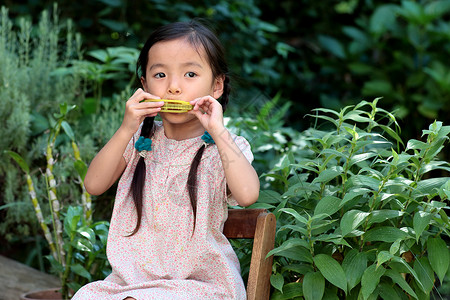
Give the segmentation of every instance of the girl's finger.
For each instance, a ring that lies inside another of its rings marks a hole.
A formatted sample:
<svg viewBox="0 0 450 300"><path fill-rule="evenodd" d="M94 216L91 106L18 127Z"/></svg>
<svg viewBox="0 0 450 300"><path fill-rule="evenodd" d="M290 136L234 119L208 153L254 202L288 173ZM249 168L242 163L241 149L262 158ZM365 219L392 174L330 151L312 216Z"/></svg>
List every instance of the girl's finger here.
<svg viewBox="0 0 450 300"><path fill-rule="evenodd" d="M128 101L135 103L139 103L143 101L143 100L152 99L159 99L161 98L150 93L146 92L141 88L138 88L134 94L132 95Z"/></svg>

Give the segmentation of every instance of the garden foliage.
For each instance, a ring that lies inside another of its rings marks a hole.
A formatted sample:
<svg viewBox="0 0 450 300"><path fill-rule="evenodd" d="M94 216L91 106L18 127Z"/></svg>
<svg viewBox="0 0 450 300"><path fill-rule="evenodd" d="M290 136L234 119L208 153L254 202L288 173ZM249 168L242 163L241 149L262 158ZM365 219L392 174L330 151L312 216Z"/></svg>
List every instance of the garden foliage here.
<svg viewBox="0 0 450 300"><path fill-rule="evenodd" d="M450 224L445 210L450 194L450 180L441 173L450 170L449 163L438 159L450 135L450 126L445 126L440 122L434 122L423 133L424 142L413 139L404 143L399 134L400 129L394 115L378 107L376 99L373 103L364 101L353 107L346 107L338 111L317 108L310 117L317 119L317 126L304 132L307 145L302 151L291 151L285 154L270 172L262 175L270 181L272 188L263 190L259 202L265 204L277 215L278 227L276 239L277 247L269 253L275 255L274 272L271 278L271 283L277 291L271 299L288 299L303 296L307 299L338 299L375 299L379 296L385 299L403 299L407 295L418 300L428 296L439 280L442 284L450 262L448 243Z"/></svg>

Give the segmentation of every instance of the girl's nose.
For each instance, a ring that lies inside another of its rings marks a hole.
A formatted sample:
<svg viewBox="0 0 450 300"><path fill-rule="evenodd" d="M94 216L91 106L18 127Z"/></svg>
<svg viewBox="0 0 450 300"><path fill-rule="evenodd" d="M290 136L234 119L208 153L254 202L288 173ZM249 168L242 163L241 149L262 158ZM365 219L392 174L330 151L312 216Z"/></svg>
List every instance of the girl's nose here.
<svg viewBox="0 0 450 300"><path fill-rule="evenodd" d="M181 93L181 89L177 86L171 85L170 87L169 85L168 93L174 95L179 95Z"/></svg>

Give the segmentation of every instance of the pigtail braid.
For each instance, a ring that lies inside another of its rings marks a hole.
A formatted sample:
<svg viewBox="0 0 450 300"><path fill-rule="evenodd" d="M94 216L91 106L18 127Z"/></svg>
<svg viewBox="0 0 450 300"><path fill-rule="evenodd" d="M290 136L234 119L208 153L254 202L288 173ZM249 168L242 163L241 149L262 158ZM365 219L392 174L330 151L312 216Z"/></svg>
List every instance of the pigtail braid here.
<svg viewBox="0 0 450 300"><path fill-rule="evenodd" d="M229 75L225 75L223 91L223 93L221 97L220 102L221 103L223 112L225 112L229 101L229 97L231 92L231 88L230 79Z"/></svg>
<svg viewBox="0 0 450 300"><path fill-rule="evenodd" d="M140 157L135 170L132 181L131 185L131 189L133 197L133 201L136 209L137 217L137 221L136 226L132 233L128 236L134 235L139 229L141 223L143 202L143 189L145 184L145 180L146 168L144 158ZM148 117L144 119L140 136L143 136L147 138L151 138L152 131L154 123L154 117Z"/></svg>
<svg viewBox="0 0 450 300"><path fill-rule="evenodd" d="M205 145L202 145L197 152L192 162L189 173L187 183L188 191L192 208L193 212L194 220L194 229L195 227L196 216L197 206L197 170L203 154L205 149Z"/></svg>

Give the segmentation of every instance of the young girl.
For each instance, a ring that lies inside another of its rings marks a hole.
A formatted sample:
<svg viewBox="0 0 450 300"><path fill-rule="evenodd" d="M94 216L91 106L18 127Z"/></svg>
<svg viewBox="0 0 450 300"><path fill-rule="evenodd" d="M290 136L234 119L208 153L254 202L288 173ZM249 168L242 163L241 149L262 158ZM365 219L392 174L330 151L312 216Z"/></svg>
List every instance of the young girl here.
<svg viewBox="0 0 450 300"><path fill-rule="evenodd" d="M196 22L168 24L155 31L146 42L138 59L137 70L143 89L138 89L127 102L123 122L112 138L96 156L91 163L85 178L85 186L89 193L96 195L103 193L120 177L108 238L107 255L113 271L105 280L91 283L80 289L72 299L246 299L246 292L240 273L239 261L227 239L222 233L223 225L227 218L227 204L247 206L257 201L259 190L259 179L251 164L253 157L248 143L244 138L233 135L223 126L223 112L226 107L230 90L228 72L222 47L216 36L207 28ZM187 113L174 113L160 112L163 102L142 102L147 99L168 99L189 101L195 107ZM157 113L161 116L162 122L153 121Z"/></svg>

